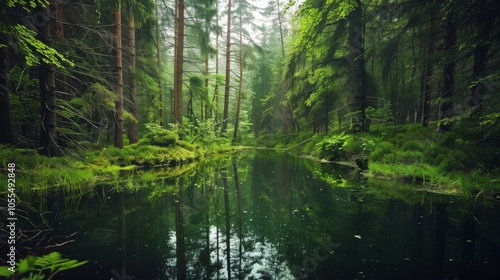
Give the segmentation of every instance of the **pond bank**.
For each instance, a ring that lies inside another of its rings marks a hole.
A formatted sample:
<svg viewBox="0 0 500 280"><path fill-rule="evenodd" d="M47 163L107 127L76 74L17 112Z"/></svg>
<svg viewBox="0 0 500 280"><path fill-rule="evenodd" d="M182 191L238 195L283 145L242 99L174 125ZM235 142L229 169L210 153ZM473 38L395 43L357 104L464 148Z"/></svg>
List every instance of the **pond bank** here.
<svg viewBox="0 0 500 280"><path fill-rule="evenodd" d="M366 176L418 183L432 191L439 191L445 193L460 193L476 194L482 191L489 192L500 191L499 165L500 157L498 145L492 142L488 142L473 133L458 132L436 133L429 128L424 128L417 125L405 125L403 126L384 126L374 127L370 133L347 134L343 133L332 133L324 135L312 134L298 134L287 137L277 137L273 140L260 139L262 144L269 148L274 148L278 151L286 151L304 157L326 163L332 162L350 166L361 170ZM481 145L476 144L482 140Z"/></svg>
<svg viewBox="0 0 500 280"><path fill-rule="evenodd" d="M116 185L127 183L133 179L139 182L149 182L160 179L177 177L193 170L197 163L206 156L213 156L224 153L230 153L240 150L236 147L224 146L216 146L212 145L210 150L205 150L202 146L193 145L185 141L179 140L177 134L167 130L161 130L147 134L136 144L127 145L122 149L111 147L90 150L68 156L50 158L40 155L34 150L0 146L0 156L3 160L4 166L8 163L16 163L17 180L20 192L33 190L42 191L56 191L61 190L71 192L84 192L93 188L97 185L107 184ZM5 171L0 176L0 178L5 177Z"/></svg>

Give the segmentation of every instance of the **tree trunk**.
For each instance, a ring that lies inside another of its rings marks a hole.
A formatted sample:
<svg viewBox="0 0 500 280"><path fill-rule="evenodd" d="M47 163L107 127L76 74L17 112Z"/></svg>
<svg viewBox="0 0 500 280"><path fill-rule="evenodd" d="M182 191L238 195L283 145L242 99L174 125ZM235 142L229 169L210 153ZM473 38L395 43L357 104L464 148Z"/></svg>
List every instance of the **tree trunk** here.
<svg viewBox="0 0 500 280"><path fill-rule="evenodd" d="M116 78L116 85L117 97L115 101L115 113L114 120L115 124L114 133L114 146L118 148L123 148L123 125L124 121L123 112L123 84L122 61L122 46L121 39L122 41L121 30L121 0L119 0L116 5L116 9L114 13L115 29L115 37L116 45L115 56Z"/></svg>
<svg viewBox="0 0 500 280"><path fill-rule="evenodd" d="M431 8L429 15L429 22L427 42L427 46L425 60L425 67L423 75L423 83L422 106L422 126L427 127L430 120L431 104L432 83L433 67L433 62L432 57L434 53L434 45L436 25L436 13L435 8Z"/></svg>
<svg viewBox="0 0 500 280"><path fill-rule="evenodd" d="M236 112L235 121L235 125L233 134L232 145L236 144L237 135L239 126L239 122L241 105L242 94L243 74L243 53L242 32L242 18L241 11L239 17L240 22L239 43L240 47L239 52L239 79L238 96Z"/></svg>
<svg viewBox="0 0 500 280"><path fill-rule="evenodd" d="M0 49L0 133L0 144L14 144L15 140L12 122L9 97L9 81L7 76L8 70L8 58L10 55L9 49L5 47Z"/></svg>
<svg viewBox="0 0 500 280"><path fill-rule="evenodd" d="M455 20L451 17L446 19L444 30L445 28L444 37L444 52L448 57L443 69L442 76L441 95L444 100L441 105L440 112L440 119L442 120L451 116L453 109L453 104L451 99L454 94L455 66L456 39L457 41L456 32L457 32L456 27ZM438 127L440 131L450 131L452 127L450 122L443 123L441 122Z"/></svg>
<svg viewBox="0 0 500 280"><path fill-rule="evenodd" d="M64 38L64 8L63 10L64 2L55 1L53 2L55 14L55 33L57 38L60 39ZM56 85L60 94L60 98L67 100L71 100L71 95L68 88L68 77L65 73L59 72L56 76L56 81L59 81Z"/></svg>
<svg viewBox="0 0 500 280"><path fill-rule="evenodd" d="M283 113L284 117L284 132L286 136L288 136L293 125L293 116L291 108L290 103L286 95L288 91L288 85L287 81L283 81L284 85L283 91L284 105L284 109ZM282 16L281 12L280 1L278 0L276 4L277 5L277 9L279 29L281 44L281 50L283 62L285 60L285 56L284 37L282 25Z"/></svg>
<svg viewBox="0 0 500 280"><path fill-rule="evenodd" d="M206 73L205 84L206 95L207 100L209 99L208 94L209 85L209 81L208 76L210 71L209 68L209 62L208 53L207 56L205 59L205 75ZM211 105L207 102L204 107L205 113L205 118L208 119L212 117L212 112L210 106Z"/></svg>
<svg viewBox="0 0 500 280"><path fill-rule="evenodd" d="M226 67L225 82L224 99L223 122L221 132L222 136L226 133L228 124L229 98L230 86L230 60L231 38L231 0L228 0L228 6L227 27L227 31L226 54Z"/></svg>
<svg viewBox="0 0 500 280"><path fill-rule="evenodd" d="M348 39L349 43L349 61L350 65L349 70L349 110L352 115L351 128L352 132L365 131L364 108L364 52L362 10L360 0L356 0L356 6L353 11L351 11L348 17L349 21L349 26L348 31L349 35Z"/></svg>
<svg viewBox="0 0 500 280"><path fill-rule="evenodd" d="M134 10L133 1L129 0L128 3L128 21L129 43L129 54L130 58L129 73L129 100L130 112L135 119L138 120L137 93L136 90L136 57L135 34L135 17ZM129 125L128 132L128 136L130 144L138 143L138 123L135 121L131 121Z"/></svg>
<svg viewBox="0 0 500 280"><path fill-rule="evenodd" d="M476 81L484 77L486 73L486 67L488 56L489 43L489 39L492 28L495 18L492 14L485 14L478 17L476 22L477 26L477 31L476 42L478 42L474 50L474 61L472 77L474 81ZM486 86L482 83L478 83L471 88L471 99L468 104L472 107L478 106L476 113L478 113L482 110L481 105L483 99L487 91Z"/></svg>
<svg viewBox="0 0 500 280"><path fill-rule="evenodd" d="M155 7L156 29L156 64L158 76L157 79L158 94L159 106L159 110L160 126L164 126L163 99L162 93L161 70L161 61L160 38L160 21L158 11L158 0L155 0Z"/></svg>
<svg viewBox="0 0 500 280"><path fill-rule="evenodd" d="M177 0L176 11L177 18L176 23L175 55L174 76L174 121L179 124L182 124L182 92L183 70L183 62L184 40L184 0Z"/></svg>
<svg viewBox="0 0 500 280"><path fill-rule="evenodd" d="M216 45L215 50L216 48L215 74L216 78L214 91L214 95L213 100L214 104L213 108L214 112L214 122L217 123L219 119L219 87L218 83L219 65L219 34L217 31L216 36ZM219 15L217 11L216 18L216 24L218 27L219 23ZM218 12L218 1L216 1L216 9ZM217 129L216 128L215 131L215 135L217 131Z"/></svg>
<svg viewBox="0 0 500 280"><path fill-rule="evenodd" d="M52 66L43 61L41 61L39 68L39 85L40 91L41 113L40 145L42 149L42 154L51 157L59 154L59 149L57 143L57 126L56 103L55 73ZM48 22L38 28L40 40L46 44L48 44L47 40L50 36L50 23ZM43 8L40 10L48 16L49 14L49 8Z"/></svg>

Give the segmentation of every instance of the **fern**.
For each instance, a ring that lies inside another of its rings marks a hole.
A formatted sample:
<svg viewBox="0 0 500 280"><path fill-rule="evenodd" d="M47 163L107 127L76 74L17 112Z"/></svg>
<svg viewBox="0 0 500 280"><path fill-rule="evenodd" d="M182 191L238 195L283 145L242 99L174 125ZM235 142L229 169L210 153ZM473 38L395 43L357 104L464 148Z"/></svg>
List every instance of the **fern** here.
<svg viewBox="0 0 500 280"><path fill-rule="evenodd" d="M19 279L20 275L22 280L50 280L59 272L76 268L87 263L89 261L82 261L63 259L59 252L53 252L46 255L38 257L33 256L29 256L16 263L17 271L15 274L7 268L10 268L6 266L0 266L0 276L11 277L10 279Z"/></svg>

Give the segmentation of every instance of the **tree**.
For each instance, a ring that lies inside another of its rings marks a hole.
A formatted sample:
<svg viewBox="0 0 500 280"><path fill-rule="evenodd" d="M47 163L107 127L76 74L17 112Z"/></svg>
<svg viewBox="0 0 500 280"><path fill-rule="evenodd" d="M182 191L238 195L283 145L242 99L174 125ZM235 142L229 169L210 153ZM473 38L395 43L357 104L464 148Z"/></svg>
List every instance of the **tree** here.
<svg viewBox="0 0 500 280"><path fill-rule="evenodd" d="M41 153L49 157L58 155L60 152L57 142L58 137L57 130L56 98L56 92L54 66L42 60L39 67L39 87L40 91L41 117L42 122L40 132L40 146L42 149ZM38 10L47 16L47 20L38 27L39 37L41 42L47 43L47 41L50 36L49 7L40 7Z"/></svg>
<svg viewBox="0 0 500 280"><path fill-rule="evenodd" d="M364 37L364 31L362 17L363 12L360 0L356 0L354 8L349 14L348 18L349 24L348 30L349 56L349 100L348 102L350 114L354 114L351 118L351 128L354 132L361 131L366 131L365 114L365 68Z"/></svg>
<svg viewBox="0 0 500 280"><path fill-rule="evenodd" d="M284 113L283 111L284 119L284 132L287 137L292 129L293 117L293 113L291 107L291 103L286 96L288 92L288 82L284 81L283 93L284 101ZM285 59L285 45L283 21L283 16L280 1L278 0L276 2L276 7L279 32L280 36L281 47L281 51L283 62Z"/></svg>
<svg viewBox="0 0 500 280"><path fill-rule="evenodd" d="M227 23L227 30L226 35L227 39L226 46L226 65L225 78L224 99L223 122L221 130L221 134L224 135L226 134L228 124L229 106L230 81L231 65L231 15L232 17L231 10L231 0L228 0Z"/></svg>
<svg viewBox="0 0 500 280"><path fill-rule="evenodd" d="M184 46L184 0L176 0L176 16L175 31L175 35L174 74L174 112L173 116L176 123L182 125L182 90L183 80Z"/></svg>
<svg viewBox="0 0 500 280"><path fill-rule="evenodd" d="M471 7L468 8L474 12L472 16L475 23L476 30L475 31L473 52L474 56L472 79L475 83L471 88L471 99L468 104L476 108L474 108L476 115L482 111L482 107L481 104L487 91L486 86L479 81L487 76L488 53L492 44L490 41L491 34L495 26L495 22L498 17L498 13L500 12L500 6L497 1L485 1L476 3Z"/></svg>
<svg viewBox="0 0 500 280"><path fill-rule="evenodd" d="M15 137L12 122L10 103L9 97L10 85L7 75L8 75L8 59L10 55L10 52L8 48L4 47L5 48L0 48L0 121L0 131L2 132L0 135L0 144L15 144Z"/></svg>
<svg viewBox="0 0 500 280"><path fill-rule="evenodd" d="M139 138L138 135L138 124L136 120L138 119L137 97L136 76L136 48L135 19L134 4L135 6L134 0L127 0L128 21L129 47L129 54L130 64L128 68L129 80L129 104L130 112L133 116L134 120L129 121L128 132L128 136L130 144L137 143Z"/></svg>
<svg viewBox="0 0 500 280"><path fill-rule="evenodd" d="M123 126L124 122L123 105L123 84L122 61L122 45L121 22L121 0L118 0L115 4L114 17L115 31L114 29L115 41L115 60L116 82L116 90L117 96L115 102L115 111L114 120L115 124L114 133L114 146L119 148L123 148Z"/></svg>
<svg viewBox="0 0 500 280"><path fill-rule="evenodd" d="M436 10L432 3L428 3L429 18L428 25L426 43L427 43L426 48L425 64L424 69L422 76L423 81L422 102L422 124L424 127L428 125L431 118L431 104L432 82L433 69L434 65L433 62L434 46L434 42L436 39L436 29L437 27Z"/></svg>
<svg viewBox="0 0 500 280"><path fill-rule="evenodd" d="M161 50L160 45L161 47L160 38L160 23L158 0L155 0L155 13L156 43L155 41L156 49L156 65L158 72L161 68ZM161 75L158 75L157 80L158 93L159 107L159 114L160 124L162 127L164 123L163 102L163 97L162 86Z"/></svg>
<svg viewBox="0 0 500 280"><path fill-rule="evenodd" d="M457 36L456 21L454 11L449 11L449 14L445 17L443 50L445 53L445 63L442 71L441 84L441 94L443 101L440 107L440 121L438 125L440 131L447 131L451 130L451 122L445 119L451 116L453 109L453 105L452 98L454 94L455 70L455 60Z"/></svg>
<svg viewBox="0 0 500 280"><path fill-rule="evenodd" d="M242 97L243 77L243 35L242 37L243 31L242 12L240 9L239 18L239 78L238 95L236 112L235 121L234 131L233 132L232 145L235 145L237 137L240 119L241 101Z"/></svg>

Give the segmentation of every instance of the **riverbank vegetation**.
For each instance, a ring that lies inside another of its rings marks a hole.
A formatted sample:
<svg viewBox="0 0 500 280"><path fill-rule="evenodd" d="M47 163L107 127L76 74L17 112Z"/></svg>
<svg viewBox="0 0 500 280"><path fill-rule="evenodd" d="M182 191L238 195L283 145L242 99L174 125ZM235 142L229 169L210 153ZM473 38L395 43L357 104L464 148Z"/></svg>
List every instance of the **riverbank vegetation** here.
<svg viewBox="0 0 500 280"><path fill-rule="evenodd" d="M366 176L388 179L394 179L422 184L430 190L438 189L442 192L454 193L458 192L473 193L484 191L498 190L500 182L498 177L500 156L497 143L485 138L482 133L475 131L458 131L447 133L435 133L434 128L424 127L415 124L402 126L380 125L373 127L371 133L348 134L344 132L320 135L316 134L302 135L289 142L287 137L276 137L273 141L261 140L263 144L280 151L287 151L301 156L320 160L325 163L332 162L349 165Z"/></svg>

